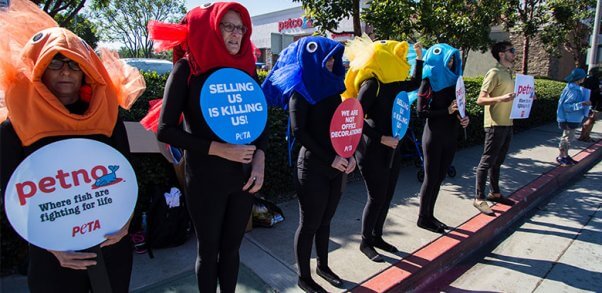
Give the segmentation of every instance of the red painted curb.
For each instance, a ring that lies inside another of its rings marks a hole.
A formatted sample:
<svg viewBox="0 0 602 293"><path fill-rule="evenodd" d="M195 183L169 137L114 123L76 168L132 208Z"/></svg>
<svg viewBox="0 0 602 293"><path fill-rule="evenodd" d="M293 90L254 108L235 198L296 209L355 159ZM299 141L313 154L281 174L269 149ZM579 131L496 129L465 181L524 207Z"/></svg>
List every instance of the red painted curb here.
<svg viewBox="0 0 602 293"><path fill-rule="evenodd" d="M351 292L357 293L380 292L396 292L415 291L427 287L429 283L438 279L443 276L457 264L505 230L513 223L544 200L549 198L560 188L588 170L602 157L602 139L573 157L580 163L571 167L557 167L534 180L513 193L510 198L516 202L513 207L497 204L492 208L497 215L493 217L482 214L478 214L447 234L443 235L404 258L378 274L355 287Z"/></svg>

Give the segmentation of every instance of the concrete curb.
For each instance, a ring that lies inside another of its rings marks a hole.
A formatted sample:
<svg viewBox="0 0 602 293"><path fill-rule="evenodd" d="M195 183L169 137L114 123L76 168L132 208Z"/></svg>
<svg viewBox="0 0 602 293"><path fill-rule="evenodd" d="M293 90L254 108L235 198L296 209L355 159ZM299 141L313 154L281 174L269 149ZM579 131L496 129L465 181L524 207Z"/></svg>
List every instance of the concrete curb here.
<svg viewBox="0 0 602 293"><path fill-rule="evenodd" d="M478 214L447 234L441 236L430 243L418 249L403 259L376 275L360 284L351 291L357 293L394 291L395 292L416 291L426 288L432 282L443 276L453 268L456 264L470 256L472 252L477 250L503 232L526 213L551 196L557 191L576 177L583 174L602 158L602 140L600 140L581 152L573 158L580 163L571 167L557 167L514 192L510 198L516 202L512 207L498 204L492 207L497 216L493 217L482 214Z"/></svg>

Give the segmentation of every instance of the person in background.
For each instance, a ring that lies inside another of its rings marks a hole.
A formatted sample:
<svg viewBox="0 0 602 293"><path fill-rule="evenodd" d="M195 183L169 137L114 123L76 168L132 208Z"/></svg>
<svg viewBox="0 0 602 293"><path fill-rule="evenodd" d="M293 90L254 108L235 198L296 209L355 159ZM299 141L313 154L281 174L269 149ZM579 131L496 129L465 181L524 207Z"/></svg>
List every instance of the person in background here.
<svg viewBox="0 0 602 293"><path fill-rule="evenodd" d="M228 144L218 137L207 124L200 107L201 91L208 77L219 68L236 68L256 79L257 73L250 37L252 28L251 19L246 8L237 2L214 2L197 7L189 11L180 24L150 23L151 38L159 43L159 49L174 49L174 68L166 83L157 136L158 140L185 150L186 188L185 199L197 237L198 249L196 269L199 292L216 292L219 280L220 292L235 292L239 268L239 250L253 204L253 194L260 190L264 182L265 150L268 138L265 132L255 141L248 145ZM183 113L186 129L180 128L180 118Z"/></svg>
<svg viewBox="0 0 602 293"><path fill-rule="evenodd" d="M497 62L494 68L490 69L485 75L479 96L477 100L477 104L484 107L484 127L485 135L484 150L476 170L476 195L473 206L483 213L491 216L495 215L485 200L512 206L514 202L502 196L499 185L500 168L504 161L510 145L513 129L513 121L509 118L512 108L512 102L515 97L514 88L514 72L512 68L516 57L514 45L506 40L494 44L490 50ZM485 187L488 176L491 190L489 194L485 196Z"/></svg>
<svg viewBox="0 0 602 293"><path fill-rule="evenodd" d="M592 107L589 114L584 122L578 141L590 142L594 142L590 135L595 122L599 112L602 111L602 98L600 90L600 81L596 72L599 68L591 68L589 72L582 85L591 91L590 98L591 103Z"/></svg>
<svg viewBox="0 0 602 293"><path fill-rule="evenodd" d="M570 147L570 143L574 140L576 129L581 126L582 122L586 116L584 112L584 107L591 105L591 101L585 99L585 97L579 85L584 81L586 74L584 70L580 68L575 68L564 80L568 82L562 92L558 102L557 115L557 120L559 127L563 132L559 144L559 155L555 160L562 166L569 166L578 163L570 157L568 153Z"/></svg>
<svg viewBox="0 0 602 293"><path fill-rule="evenodd" d="M468 116L461 118L458 112L455 92L457 79L462 76L462 64L459 50L446 44L437 44L426 50L422 84L418 92L417 111L420 118L427 118L422 137L422 145L424 156L425 177L420 190L420 210L417 225L422 228L438 233L442 233L449 227L434 217L434 206L442 183L453 160L457 145L458 132L461 127L467 128L469 121Z"/></svg>

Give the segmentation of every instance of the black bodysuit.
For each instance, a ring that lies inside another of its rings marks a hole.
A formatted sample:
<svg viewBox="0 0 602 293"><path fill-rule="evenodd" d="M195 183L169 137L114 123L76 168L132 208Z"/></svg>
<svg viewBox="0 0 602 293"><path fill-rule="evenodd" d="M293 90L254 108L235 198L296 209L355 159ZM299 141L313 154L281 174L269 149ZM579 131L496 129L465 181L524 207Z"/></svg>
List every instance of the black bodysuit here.
<svg viewBox="0 0 602 293"><path fill-rule="evenodd" d="M205 81L213 71L191 77L189 64L186 59L181 59L176 64L166 84L158 133L158 140L185 149L186 175L186 202L196 232L198 243L198 253L196 267L198 285L201 292L215 292L219 281L221 292L234 292L236 284L239 264L239 249L251 211L253 200L252 195L242 189L249 176L250 166L245 167L242 163L207 154L212 141L222 142L207 125L200 108L200 92ZM265 150L267 138L265 133L253 143L259 149ZM179 118L183 112L187 129L179 128Z"/></svg>
<svg viewBox="0 0 602 293"><path fill-rule="evenodd" d="M363 212L362 225L362 240L369 242L382 237L384 224L393 195L399 174L401 164L399 146L395 151L381 143L381 136L392 136L392 111L394 100L398 93L402 91L409 92L415 90L420 86L423 64L423 60L417 60L415 72L411 80L407 81L384 84L374 78L363 81L358 96L359 101L362 105L365 116L365 121L363 131L366 148L357 155L359 168L364 178L368 193L368 199ZM394 163L389 168L391 159Z"/></svg>
<svg viewBox="0 0 602 293"><path fill-rule="evenodd" d="M420 118L426 118L426 123L422 137L422 145L424 156L424 161L425 177L420 192L421 203L420 204L420 217L426 219L433 219L434 207L442 181L445 179L447 171L453 160L457 145L457 137L460 126L460 122L456 116L457 112L449 114L448 108L455 99L455 86L448 87L443 89L438 92L433 92L428 79L424 79L422 83L417 104L418 114Z"/></svg>
<svg viewBox="0 0 602 293"><path fill-rule="evenodd" d="M337 155L330 142L330 121L336 109L341 102L341 97L337 95L326 98L314 105L309 104L302 96L295 92L289 100L289 106L291 125L296 138L302 146L299 155L297 163L297 188L300 207L300 221L295 237L295 249L300 277L306 279L310 278L310 259L312 247L312 240L315 239L318 267L323 268L328 268L328 246L331 220L334 215L341 196L343 183L346 179L346 174L330 166Z"/></svg>
<svg viewBox="0 0 602 293"><path fill-rule="evenodd" d="M11 175L25 158L39 149L51 143L71 138L83 138L95 140L111 146L121 152L125 157L129 157L129 147L126 130L122 121L118 120L111 137L107 137L103 135L68 136L45 137L35 142L31 145L24 147L14 130L13 126L9 120L5 120L0 126L0 178L2 190L2 198ZM86 270L78 270L62 267L56 257L45 249L29 244L28 284L30 292L89 292L92 287ZM128 292L132 267L132 249L129 237L125 236L116 244L101 248L113 292ZM83 114L87 108L87 104L80 102L65 106L74 114Z"/></svg>

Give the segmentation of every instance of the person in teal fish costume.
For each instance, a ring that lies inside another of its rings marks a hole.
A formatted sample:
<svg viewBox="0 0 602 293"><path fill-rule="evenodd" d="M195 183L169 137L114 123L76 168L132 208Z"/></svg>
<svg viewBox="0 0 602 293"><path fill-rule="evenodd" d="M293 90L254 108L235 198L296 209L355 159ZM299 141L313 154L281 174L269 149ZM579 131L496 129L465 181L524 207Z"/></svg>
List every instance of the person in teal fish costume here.
<svg viewBox="0 0 602 293"><path fill-rule="evenodd" d="M417 107L418 117L427 118L422 137L422 145L424 156L424 163L425 177L420 190L420 210L417 225L422 228L438 233L443 233L449 227L434 217L434 206L442 183L456 151L458 132L461 127L467 128L469 121L468 115L463 118L458 114L458 107L455 96L456 81L462 76L462 62L459 50L447 44L436 44L427 50L424 60L423 80L418 93Z"/></svg>

